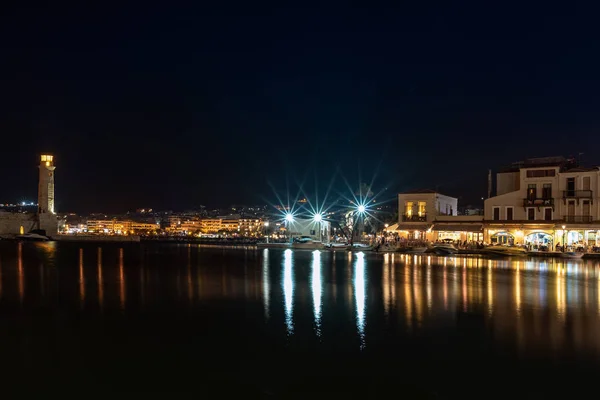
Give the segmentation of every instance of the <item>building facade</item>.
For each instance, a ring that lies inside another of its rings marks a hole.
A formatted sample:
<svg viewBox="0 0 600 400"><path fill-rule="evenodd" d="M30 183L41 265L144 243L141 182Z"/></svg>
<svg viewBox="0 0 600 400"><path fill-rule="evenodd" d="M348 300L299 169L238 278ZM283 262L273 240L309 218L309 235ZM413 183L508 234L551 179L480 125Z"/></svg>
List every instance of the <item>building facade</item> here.
<svg viewBox="0 0 600 400"><path fill-rule="evenodd" d="M600 205L598 191L600 187L600 169L582 167L575 160L562 157L549 157L532 159L516 163L497 172L496 196L486 199L484 205L484 213L486 225L485 240L490 243L507 244L525 244L533 246L543 246L555 248L560 243L580 247L597 245L600 228Z"/></svg>
<svg viewBox="0 0 600 400"><path fill-rule="evenodd" d="M398 195L398 226L393 228L399 232L400 236L410 239L429 240L433 239L432 231L433 225L437 217L442 216L457 216L458 199L444 195L432 190L419 190L421 191L406 192Z"/></svg>

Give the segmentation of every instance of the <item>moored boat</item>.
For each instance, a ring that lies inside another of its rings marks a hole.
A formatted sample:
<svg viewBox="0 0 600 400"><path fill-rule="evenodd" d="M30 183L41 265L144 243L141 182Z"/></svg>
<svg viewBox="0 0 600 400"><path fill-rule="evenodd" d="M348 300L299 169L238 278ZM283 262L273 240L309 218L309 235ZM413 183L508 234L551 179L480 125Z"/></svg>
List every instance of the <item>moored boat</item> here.
<svg viewBox="0 0 600 400"><path fill-rule="evenodd" d="M294 249L313 249L311 250L320 249L324 248L323 242L315 240L309 236L301 236L300 238L295 238L293 242L291 247Z"/></svg>
<svg viewBox="0 0 600 400"><path fill-rule="evenodd" d="M361 243L354 243L353 245L349 246L347 246L347 250L352 251L371 251L374 249L373 246Z"/></svg>
<svg viewBox="0 0 600 400"><path fill-rule="evenodd" d="M527 256L528 253L526 249L520 247L512 246L490 246L483 249L482 252L484 254L498 256Z"/></svg>
<svg viewBox="0 0 600 400"><path fill-rule="evenodd" d="M581 259L584 255L584 253L572 252L572 251L570 252L561 252L560 255L561 258L574 259Z"/></svg>
<svg viewBox="0 0 600 400"><path fill-rule="evenodd" d="M451 255L455 254L458 250L455 246L449 243L437 243L433 245L432 249L435 254L440 256Z"/></svg>
<svg viewBox="0 0 600 400"><path fill-rule="evenodd" d="M421 254L426 252L427 248L428 247L416 247L416 246L408 249L408 251L406 251L406 253L411 254Z"/></svg>

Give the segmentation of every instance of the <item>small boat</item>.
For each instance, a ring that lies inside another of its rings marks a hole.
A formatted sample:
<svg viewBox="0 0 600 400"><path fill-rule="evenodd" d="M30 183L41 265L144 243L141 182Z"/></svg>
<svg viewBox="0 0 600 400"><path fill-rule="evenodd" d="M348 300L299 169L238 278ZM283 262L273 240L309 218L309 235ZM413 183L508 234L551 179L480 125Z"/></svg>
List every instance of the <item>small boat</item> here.
<svg viewBox="0 0 600 400"><path fill-rule="evenodd" d="M583 257L584 253L572 252L564 252L560 253L560 257L562 258L573 259L580 259Z"/></svg>
<svg viewBox="0 0 600 400"><path fill-rule="evenodd" d="M527 250L523 248L519 247L509 246L490 246L483 249L482 252L484 254L498 256L527 256L528 254Z"/></svg>
<svg viewBox="0 0 600 400"><path fill-rule="evenodd" d="M458 250L454 245L447 243L437 243L433 245L432 249L435 254L438 255L442 256L451 255L455 254Z"/></svg>
<svg viewBox="0 0 600 400"><path fill-rule="evenodd" d="M311 250L320 249L324 248L323 242L315 240L309 236L302 236L298 238L295 238L291 246L294 249L313 249Z"/></svg>
<svg viewBox="0 0 600 400"><path fill-rule="evenodd" d="M406 253L411 254L421 254L426 252L427 251L427 247L410 247L406 252Z"/></svg>
<svg viewBox="0 0 600 400"><path fill-rule="evenodd" d="M371 251L375 248L372 246L361 243L356 243L350 246L347 246L347 250L352 251Z"/></svg>
<svg viewBox="0 0 600 400"><path fill-rule="evenodd" d="M33 231L22 235L17 235L16 238L17 240L26 241L49 241L50 239L49 237L44 234L40 232Z"/></svg>
<svg viewBox="0 0 600 400"><path fill-rule="evenodd" d="M333 251L338 250L346 250L348 246L347 244L343 243L327 243L329 244L324 244L324 249Z"/></svg>

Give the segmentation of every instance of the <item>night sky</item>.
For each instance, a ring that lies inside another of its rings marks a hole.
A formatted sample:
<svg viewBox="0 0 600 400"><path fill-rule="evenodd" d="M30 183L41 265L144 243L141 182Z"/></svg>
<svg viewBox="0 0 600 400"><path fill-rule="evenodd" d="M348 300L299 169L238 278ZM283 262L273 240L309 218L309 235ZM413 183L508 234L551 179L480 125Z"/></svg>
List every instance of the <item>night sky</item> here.
<svg viewBox="0 0 600 400"><path fill-rule="evenodd" d="M577 8L569 1L554 9L549 3L491 6L489 2L449 2L444 3L416 2L393 9L333 7L325 8L259 7L253 2L218 2L223 8L206 8L205 2L177 9L172 2L113 7L83 4L73 7L24 8L18 1L1 10L0 29L2 55L0 59L0 202L36 199L38 153L51 151L56 157L57 208L59 212L125 211L137 208L182 209L202 204L213 207L234 204L276 202L270 184L285 194L287 184L295 194L297 182L305 182L307 192L323 192L337 171L332 187L343 192L346 178L352 185L375 178L374 191L388 188L386 195L417 188L430 188L461 197L463 204L486 195L486 171L528 157L583 154L585 162L599 163L600 77L598 10Z"/></svg>

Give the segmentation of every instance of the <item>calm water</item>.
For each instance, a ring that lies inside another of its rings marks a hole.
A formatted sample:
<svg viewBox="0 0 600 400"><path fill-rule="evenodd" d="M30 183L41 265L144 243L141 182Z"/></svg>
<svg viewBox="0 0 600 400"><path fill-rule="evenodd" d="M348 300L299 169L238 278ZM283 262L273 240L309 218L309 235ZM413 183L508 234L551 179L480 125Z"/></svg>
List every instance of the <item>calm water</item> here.
<svg viewBox="0 0 600 400"><path fill-rule="evenodd" d="M428 256L243 249L173 245L143 244L111 245L0 242L0 359L3 366L0 393L37 391L84 395L107 391L182 391L214 397L240 395L249 398L326 398L337 396L360 398L437 398L535 394L586 393L595 387L600 365L600 263L585 261L531 260L495 260Z"/></svg>

